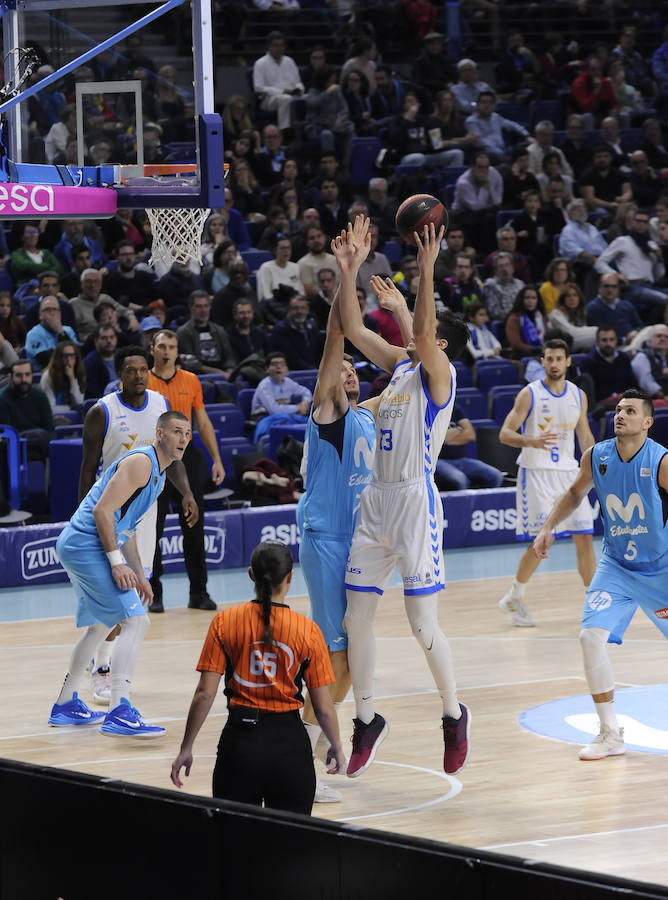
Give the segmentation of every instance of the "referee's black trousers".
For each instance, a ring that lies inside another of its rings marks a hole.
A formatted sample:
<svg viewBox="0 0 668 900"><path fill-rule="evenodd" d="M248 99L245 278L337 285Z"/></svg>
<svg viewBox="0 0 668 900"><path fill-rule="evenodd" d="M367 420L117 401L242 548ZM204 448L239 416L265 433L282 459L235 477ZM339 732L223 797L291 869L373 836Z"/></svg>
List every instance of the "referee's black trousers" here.
<svg viewBox="0 0 668 900"><path fill-rule="evenodd" d="M239 802L310 815L315 793L316 782L311 745L298 712L261 714L256 725L241 724L233 706L218 745L218 753L213 775L213 797Z"/></svg>
<svg viewBox="0 0 668 900"><path fill-rule="evenodd" d="M167 479L163 492L158 499L157 526L157 536L151 583L156 601L162 599L162 586L160 581L163 571L161 548L160 543L171 501L175 501L178 511L179 523L183 536L183 556L190 583L190 597L197 601L206 594L207 577L205 553L203 491L207 475L205 458L201 450L193 445L191 440L184 453L183 460L193 494L199 510L199 519L193 527L189 527L183 514L181 502L182 496Z"/></svg>

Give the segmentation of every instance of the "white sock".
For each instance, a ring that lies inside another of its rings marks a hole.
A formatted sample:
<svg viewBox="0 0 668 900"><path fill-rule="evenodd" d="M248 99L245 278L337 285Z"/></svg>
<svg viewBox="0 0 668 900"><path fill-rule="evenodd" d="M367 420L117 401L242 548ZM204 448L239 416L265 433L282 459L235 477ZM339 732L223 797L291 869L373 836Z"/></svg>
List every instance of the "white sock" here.
<svg viewBox="0 0 668 900"><path fill-rule="evenodd" d="M312 724L305 721L303 723L311 744L312 754L315 755L315 747L322 730L319 724Z"/></svg>
<svg viewBox="0 0 668 900"><path fill-rule="evenodd" d="M122 698L130 699L130 687L142 642L150 624L147 613L140 615L127 617L119 623L121 627L120 634L115 642L114 661L114 668L111 675L111 692L109 709L112 710L121 703Z"/></svg>
<svg viewBox="0 0 668 900"><path fill-rule="evenodd" d="M526 583L520 583L515 577L510 591L510 595L512 599L519 600L523 600L526 587Z"/></svg>
<svg viewBox="0 0 668 900"><path fill-rule="evenodd" d="M619 725L616 714L614 700L610 701L602 702L595 702L595 707L601 723L601 725L606 725L615 731L619 731Z"/></svg>
<svg viewBox="0 0 668 900"><path fill-rule="evenodd" d="M64 682L56 702L60 704L73 699L74 692L78 693L81 679L101 639L109 631L108 626L98 623L86 628L72 650L68 671L65 677Z"/></svg>
<svg viewBox="0 0 668 900"><path fill-rule="evenodd" d="M370 724L373 720L375 716L373 690L369 689L359 691L353 690L356 708L356 718L364 724Z"/></svg>

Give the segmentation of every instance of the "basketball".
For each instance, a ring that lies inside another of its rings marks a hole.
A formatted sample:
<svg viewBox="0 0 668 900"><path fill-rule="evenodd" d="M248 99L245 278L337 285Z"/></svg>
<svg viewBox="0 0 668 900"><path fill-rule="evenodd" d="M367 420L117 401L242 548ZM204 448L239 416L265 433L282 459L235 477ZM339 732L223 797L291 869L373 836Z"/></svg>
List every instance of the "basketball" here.
<svg viewBox="0 0 668 900"><path fill-rule="evenodd" d="M398 209L395 219L397 229L402 239L407 242L414 243L413 232L422 233L424 226L433 222L436 232L443 224L447 232L448 222L448 214L443 204L434 196L427 194L417 194L406 199Z"/></svg>

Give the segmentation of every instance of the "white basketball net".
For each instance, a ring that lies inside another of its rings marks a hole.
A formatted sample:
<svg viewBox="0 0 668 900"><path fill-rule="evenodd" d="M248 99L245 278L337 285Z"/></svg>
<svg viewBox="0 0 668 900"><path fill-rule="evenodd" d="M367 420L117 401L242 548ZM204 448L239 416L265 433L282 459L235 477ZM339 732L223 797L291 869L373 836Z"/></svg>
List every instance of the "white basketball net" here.
<svg viewBox="0 0 668 900"><path fill-rule="evenodd" d="M149 220L153 238L149 265L154 266L161 263L169 270L174 262L186 265L193 259L202 265L201 241L205 223L210 213L210 209L150 208L146 210Z"/></svg>

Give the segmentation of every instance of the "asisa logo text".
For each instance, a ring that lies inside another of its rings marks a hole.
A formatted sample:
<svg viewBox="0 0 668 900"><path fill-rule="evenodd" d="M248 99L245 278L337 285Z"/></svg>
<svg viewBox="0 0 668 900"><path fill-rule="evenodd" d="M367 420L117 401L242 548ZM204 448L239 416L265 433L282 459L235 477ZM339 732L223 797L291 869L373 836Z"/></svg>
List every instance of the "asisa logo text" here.
<svg viewBox="0 0 668 900"><path fill-rule="evenodd" d="M274 540L280 541L290 546L297 546L300 542L299 527L295 524L289 524L280 524L275 526L269 525L263 527L261 533L261 541Z"/></svg>
<svg viewBox="0 0 668 900"><path fill-rule="evenodd" d="M513 507L504 509L488 509L486 510L478 509L473 512L471 519L471 529L473 532L509 530L514 531L516 526L516 511Z"/></svg>

